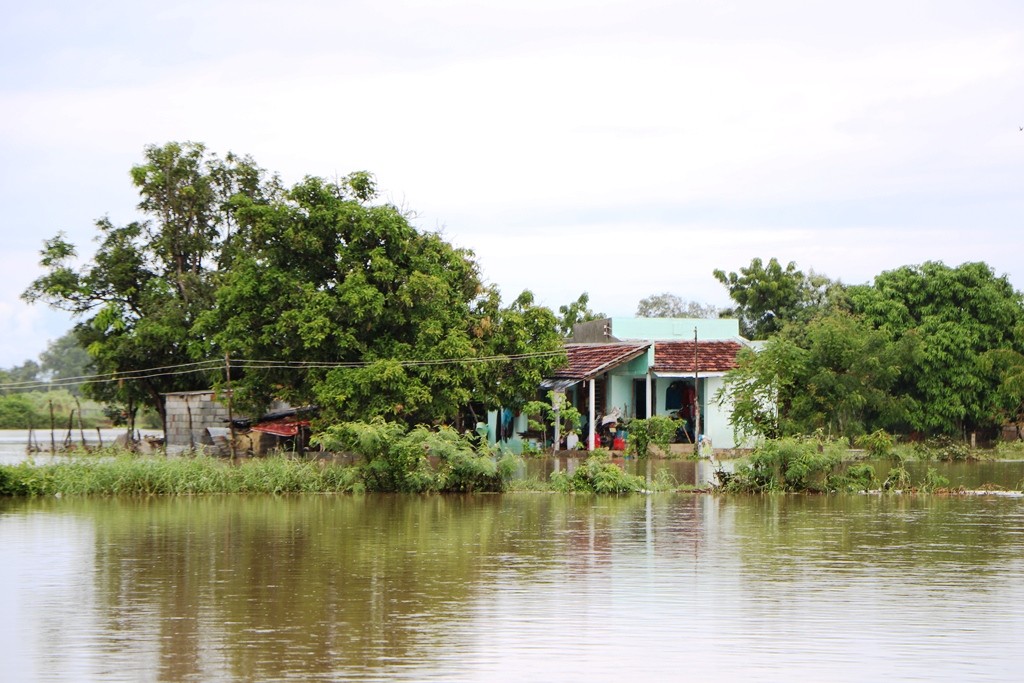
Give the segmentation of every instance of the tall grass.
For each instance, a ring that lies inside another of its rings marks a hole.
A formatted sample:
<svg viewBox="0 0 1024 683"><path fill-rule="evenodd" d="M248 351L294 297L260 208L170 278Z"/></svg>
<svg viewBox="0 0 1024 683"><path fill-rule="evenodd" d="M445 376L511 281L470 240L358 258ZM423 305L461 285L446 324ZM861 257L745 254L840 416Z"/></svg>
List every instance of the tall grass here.
<svg viewBox="0 0 1024 683"><path fill-rule="evenodd" d="M160 456L142 456L108 448L97 455L77 456L64 460L40 464L28 461L14 465L0 465L0 495L12 496L89 495L176 495L238 493L277 493L346 492L362 491L362 484L354 468L320 461L305 461L279 456L240 461L234 464L224 460L202 455L193 457L171 458Z"/></svg>

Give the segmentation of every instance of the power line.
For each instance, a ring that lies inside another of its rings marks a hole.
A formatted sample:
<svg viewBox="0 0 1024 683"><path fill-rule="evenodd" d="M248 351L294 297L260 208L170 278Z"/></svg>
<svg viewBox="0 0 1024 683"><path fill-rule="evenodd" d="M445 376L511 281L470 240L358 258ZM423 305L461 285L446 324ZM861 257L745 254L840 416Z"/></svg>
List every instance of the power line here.
<svg viewBox="0 0 1024 683"><path fill-rule="evenodd" d="M339 362L266 360L254 359L231 359L231 367L256 370L361 369L380 363L392 363L402 367L429 367L517 361L560 356L564 351L551 351L458 358L405 360L389 359L378 359L370 361L343 361ZM183 364L163 366L113 373L86 375L58 379L50 381L30 380L16 382L0 383L0 391L46 389L76 386L87 382L96 383L107 383L149 379L220 370L224 367L224 360L207 360Z"/></svg>

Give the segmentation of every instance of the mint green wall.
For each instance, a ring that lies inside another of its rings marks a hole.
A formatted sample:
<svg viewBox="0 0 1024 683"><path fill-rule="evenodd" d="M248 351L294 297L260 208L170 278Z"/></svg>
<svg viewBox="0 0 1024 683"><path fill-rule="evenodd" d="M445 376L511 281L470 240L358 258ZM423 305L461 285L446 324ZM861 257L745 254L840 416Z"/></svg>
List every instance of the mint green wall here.
<svg viewBox="0 0 1024 683"><path fill-rule="evenodd" d="M633 398L632 394L633 390L633 377L617 374L610 374L609 379L606 411L608 411L617 406L622 412L623 418L631 417L633 413L632 406Z"/></svg>
<svg viewBox="0 0 1024 683"><path fill-rule="evenodd" d="M611 332L614 337L621 340L656 340L693 339L695 327L698 339L702 341L732 339L740 336L738 319L689 319L612 317L611 322Z"/></svg>
<svg viewBox="0 0 1024 683"><path fill-rule="evenodd" d="M717 394L724 384L724 377L709 377L704 383L704 401L707 423L705 434L711 439L713 448L736 448L735 437L732 426L728 423L732 408L731 403L727 401L721 406L716 401Z"/></svg>
<svg viewBox="0 0 1024 683"><path fill-rule="evenodd" d="M731 410L731 406L727 404L722 406L718 405L715 398L723 383L723 377L701 377L699 381L699 398L703 415L702 432L711 439L714 448L737 448L732 428L728 421ZM656 414L668 416L673 412L665 408L665 401L666 393L670 384L680 378L656 378L654 384L655 398L657 409Z"/></svg>

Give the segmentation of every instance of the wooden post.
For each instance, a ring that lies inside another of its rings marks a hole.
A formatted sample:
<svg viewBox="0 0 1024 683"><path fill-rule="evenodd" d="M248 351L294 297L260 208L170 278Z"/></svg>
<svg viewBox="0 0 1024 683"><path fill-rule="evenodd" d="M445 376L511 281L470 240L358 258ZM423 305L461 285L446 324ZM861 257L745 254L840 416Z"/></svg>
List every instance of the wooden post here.
<svg viewBox="0 0 1024 683"><path fill-rule="evenodd" d="M188 393L184 395L187 416L187 420L189 435L189 450L195 452L194 428Z"/></svg>
<svg viewBox="0 0 1024 683"><path fill-rule="evenodd" d="M135 452L135 408L133 399L129 399L127 406L128 416L127 414L128 427L127 442L126 447Z"/></svg>
<svg viewBox="0 0 1024 683"><path fill-rule="evenodd" d="M564 394L557 391L552 391L551 396L552 410L554 418L553 422L554 434L554 442L552 448L552 453L557 454L560 444L560 421L561 417L560 413L564 398Z"/></svg>
<svg viewBox="0 0 1024 683"><path fill-rule="evenodd" d="M51 435L51 454L56 454L55 435L55 420L53 404L52 398L48 400L49 406L50 421Z"/></svg>
<svg viewBox="0 0 1024 683"><path fill-rule="evenodd" d="M83 449L87 449L87 445L84 433L84 430L82 418L82 413L80 404L79 400L76 396L75 400L78 412L78 425L80 433L81 444Z"/></svg>
<svg viewBox="0 0 1024 683"><path fill-rule="evenodd" d="M646 407L646 411L645 418L650 418L654 416L653 407L653 396L652 375L652 371L649 367L645 377Z"/></svg>

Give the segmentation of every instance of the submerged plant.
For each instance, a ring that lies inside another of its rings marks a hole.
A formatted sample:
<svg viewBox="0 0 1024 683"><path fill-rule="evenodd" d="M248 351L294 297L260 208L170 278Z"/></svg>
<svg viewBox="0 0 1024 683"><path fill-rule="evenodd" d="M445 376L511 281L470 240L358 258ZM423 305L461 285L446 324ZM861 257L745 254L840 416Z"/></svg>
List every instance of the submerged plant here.
<svg viewBox="0 0 1024 683"><path fill-rule="evenodd" d="M950 484L950 480L946 477L938 473L935 468L929 467L921 484L921 490L929 492L942 489L947 489Z"/></svg>
<svg viewBox="0 0 1024 683"><path fill-rule="evenodd" d="M866 450L871 457L878 458L884 458L889 457L893 450L895 442L892 436L884 430L880 429L870 434L858 436L855 442L858 447Z"/></svg>
<svg viewBox="0 0 1024 683"><path fill-rule="evenodd" d="M843 454L849 449L845 439L831 441L812 438L786 438L762 442L754 451L748 464L742 465L722 484L726 491L741 492L798 491L821 492L833 490L834 479L830 479L841 463Z"/></svg>
<svg viewBox="0 0 1024 683"><path fill-rule="evenodd" d="M862 463L851 465L843 472L836 474L830 474L827 480L827 488L831 491L858 492L867 492L876 486L875 468L868 464Z"/></svg>
<svg viewBox="0 0 1024 683"><path fill-rule="evenodd" d="M360 456L362 460L359 470L363 485L367 491L423 493L428 492L470 492L479 491L498 492L506 490L521 461L511 452L479 443L475 436L460 434L447 426L436 429L419 426L407 432L403 425L378 419L369 422L351 422L331 426L317 437L317 442L329 450L345 451Z"/></svg>
<svg viewBox="0 0 1024 683"><path fill-rule="evenodd" d="M910 488L911 484L911 480L910 473L901 461L894 464L890 469L885 480L883 482L881 487L885 490L906 490Z"/></svg>
<svg viewBox="0 0 1024 683"><path fill-rule="evenodd" d="M637 492L645 490L646 483L643 477L626 473L621 467L611 462L608 456L595 451L589 458L577 467L571 475L564 471L552 473L550 481L553 490L563 492L614 494Z"/></svg>

